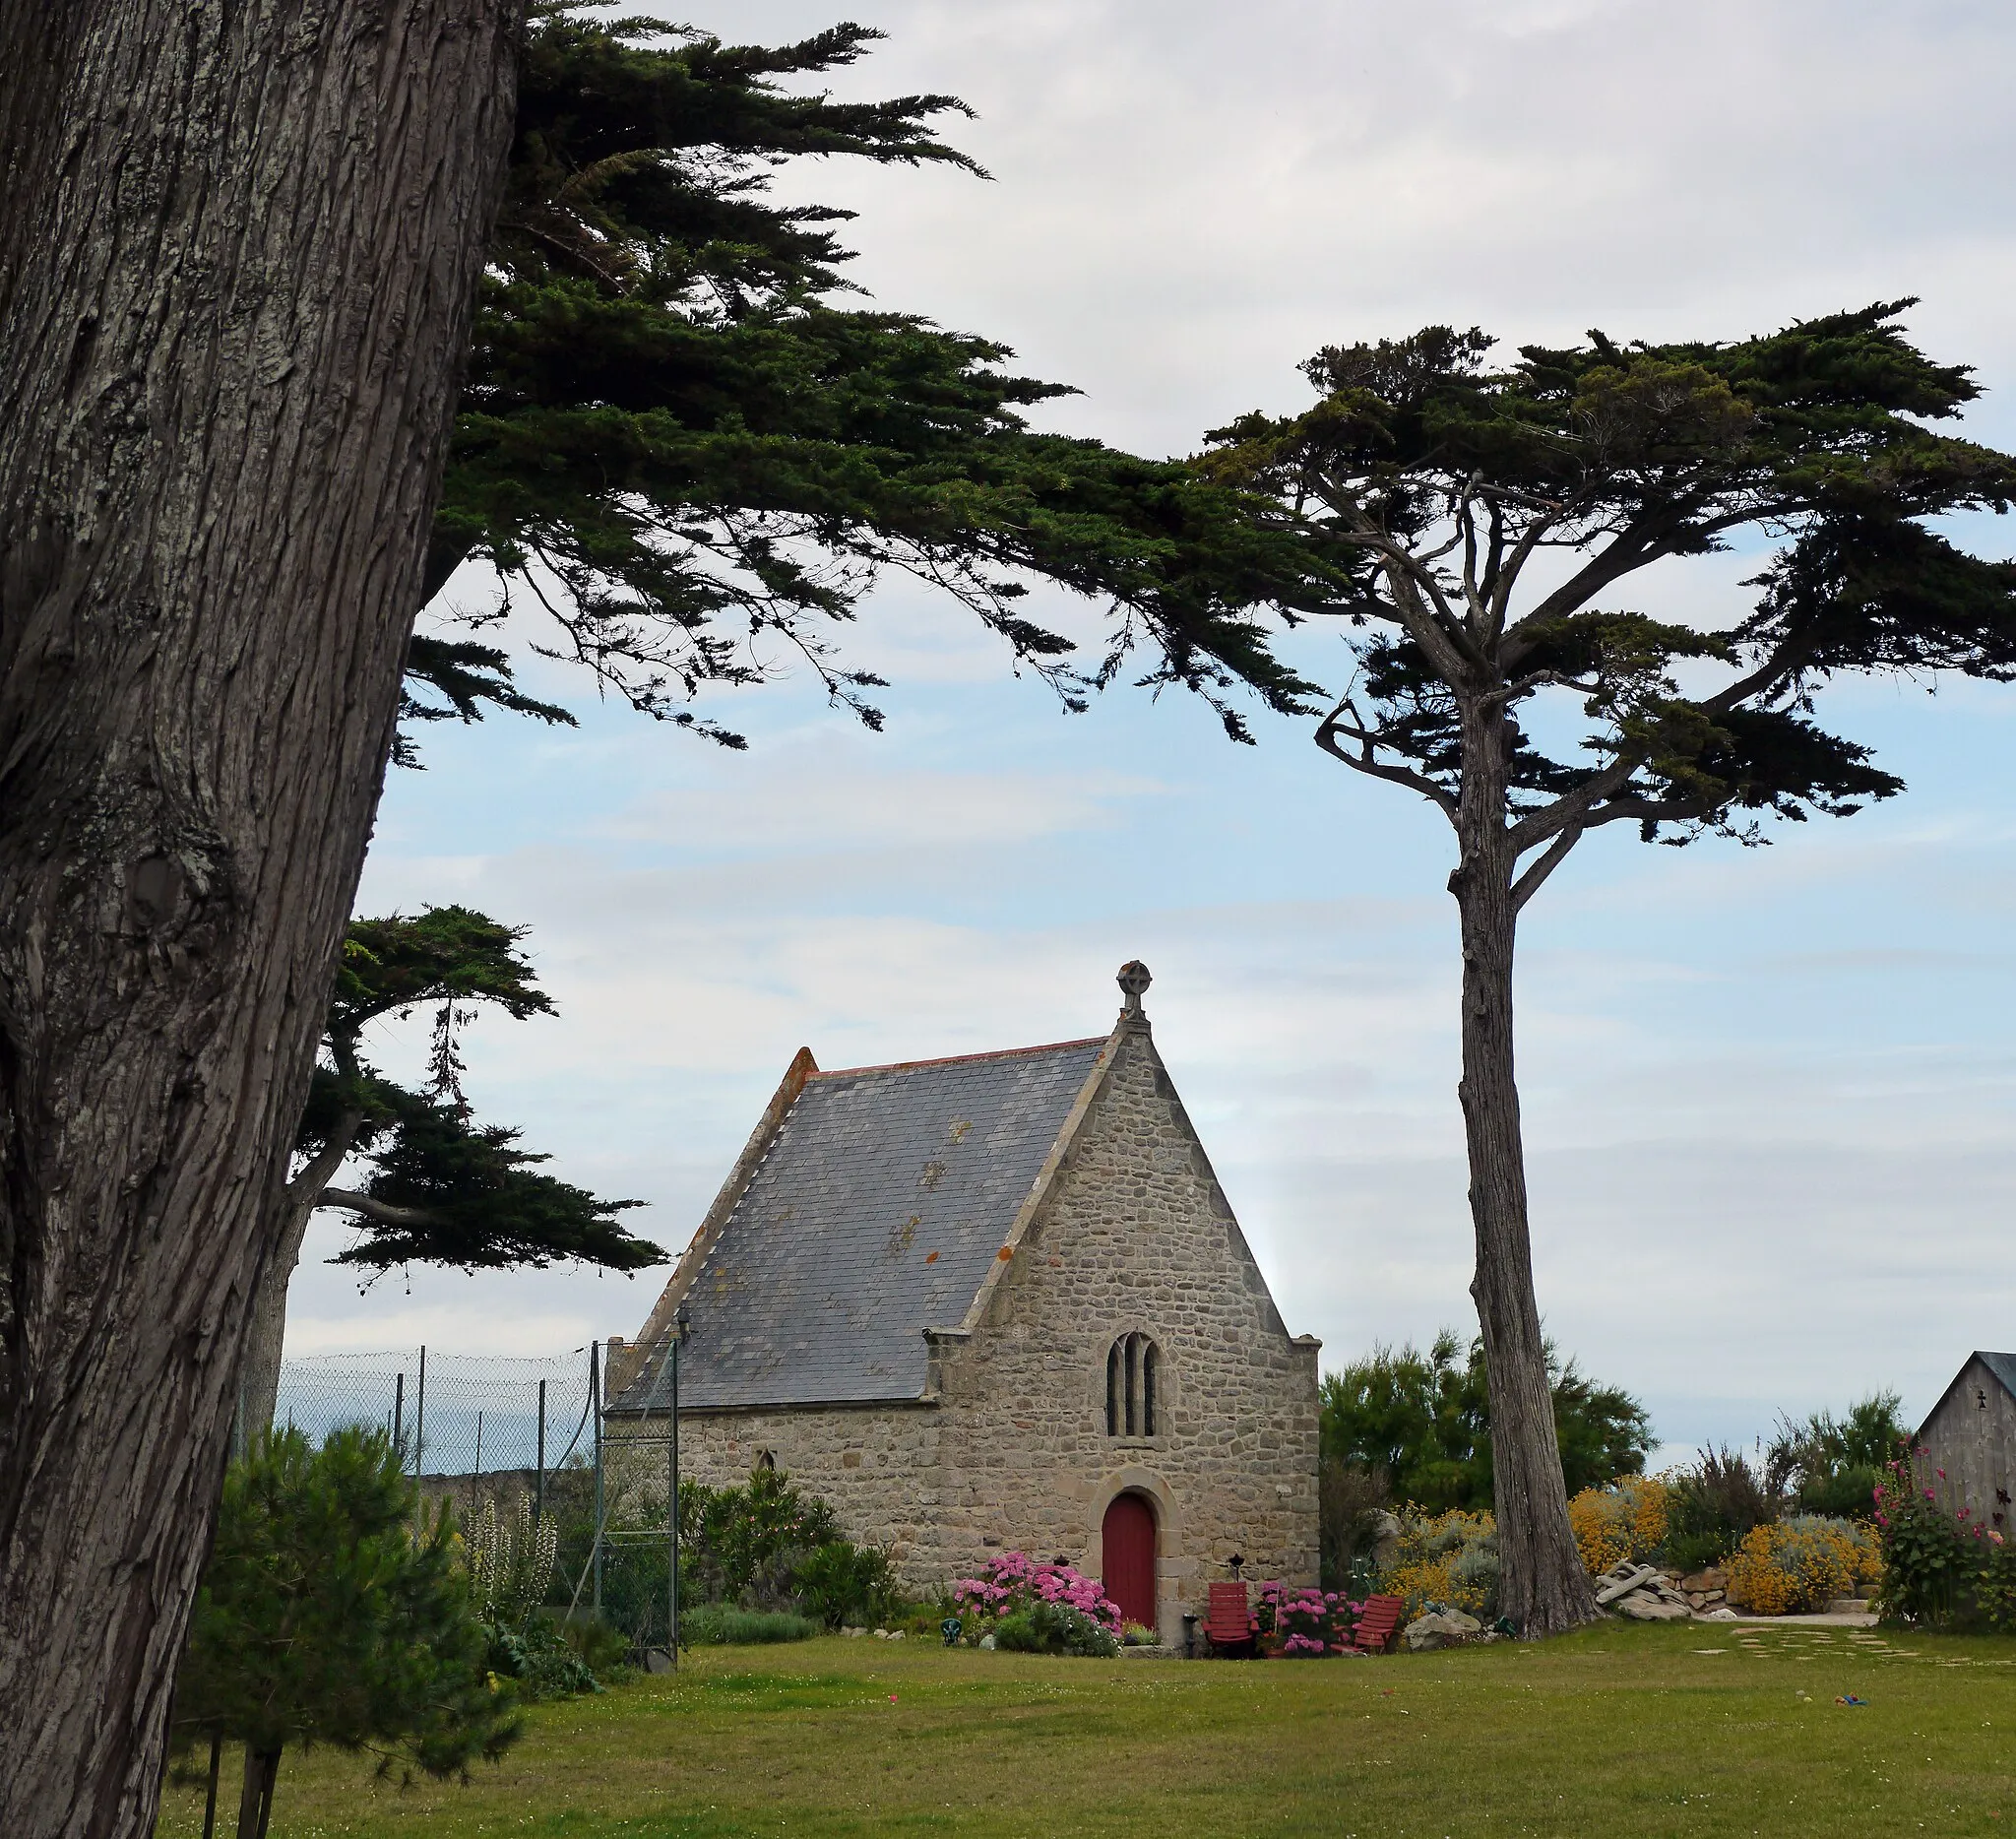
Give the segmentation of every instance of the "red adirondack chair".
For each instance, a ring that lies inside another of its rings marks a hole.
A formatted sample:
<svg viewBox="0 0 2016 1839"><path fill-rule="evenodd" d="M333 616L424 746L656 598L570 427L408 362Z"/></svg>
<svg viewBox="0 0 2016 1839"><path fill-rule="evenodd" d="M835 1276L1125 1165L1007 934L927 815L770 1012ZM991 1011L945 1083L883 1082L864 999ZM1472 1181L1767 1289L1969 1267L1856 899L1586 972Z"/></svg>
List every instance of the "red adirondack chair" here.
<svg viewBox="0 0 2016 1839"><path fill-rule="evenodd" d="M1397 1639L1405 1601L1394 1595L1376 1595L1366 1599L1354 1628L1352 1644L1356 1650L1369 1654L1382 1654L1390 1651Z"/></svg>
<svg viewBox="0 0 2016 1839"><path fill-rule="evenodd" d="M1252 1654L1255 1643L1246 1584L1241 1581L1214 1581L1208 1586L1208 1610L1204 1627L1214 1650L1220 1654Z"/></svg>

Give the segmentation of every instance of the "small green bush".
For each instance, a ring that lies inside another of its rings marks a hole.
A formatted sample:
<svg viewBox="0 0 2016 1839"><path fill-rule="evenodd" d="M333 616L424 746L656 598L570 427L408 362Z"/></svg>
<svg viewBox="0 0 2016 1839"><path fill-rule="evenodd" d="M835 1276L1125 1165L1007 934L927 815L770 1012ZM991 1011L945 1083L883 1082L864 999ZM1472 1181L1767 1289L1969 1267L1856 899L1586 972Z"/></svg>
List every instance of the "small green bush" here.
<svg viewBox="0 0 2016 1839"><path fill-rule="evenodd" d="M1039 1600L1001 1618L993 1630L997 1648L1020 1652L1101 1658L1112 1657L1119 1652L1120 1642L1095 1618L1067 1605Z"/></svg>
<svg viewBox="0 0 2016 1839"><path fill-rule="evenodd" d="M496 1623L490 1624L487 1662L490 1672L518 1681L522 1697L536 1700L598 1692L603 1688L582 1651L550 1617L535 1614L515 1627ZM620 1635L604 1630L622 1648L627 1646Z"/></svg>
<svg viewBox="0 0 2016 1839"><path fill-rule="evenodd" d="M821 1622L790 1612L746 1611L724 1604L702 1604L680 1614L681 1643L698 1646L767 1644L810 1639L824 1631Z"/></svg>
<svg viewBox="0 0 2016 1839"><path fill-rule="evenodd" d="M902 1600L887 1554L878 1548L855 1546L838 1538L816 1548L796 1563L791 1578L800 1611L832 1628L846 1624L880 1625L902 1614Z"/></svg>
<svg viewBox="0 0 2016 1839"><path fill-rule="evenodd" d="M1684 1573L1719 1562L1734 1554L1754 1527L1776 1521L1781 1508L1778 1499L1741 1454L1725 1447L1707 1450L1694 1468L1670 1475L1665 1549L1666 1561Z"/></svg>
<svg viewBox="0 0 2016 1839"><path fill-rule="evenodd" d="M588 1669L601 1681L607 1682L629 1672L626 1663L633 1649L632 1640L622 1629L589 1617L563 1621L560 1625L562 1636Z"/></svg>

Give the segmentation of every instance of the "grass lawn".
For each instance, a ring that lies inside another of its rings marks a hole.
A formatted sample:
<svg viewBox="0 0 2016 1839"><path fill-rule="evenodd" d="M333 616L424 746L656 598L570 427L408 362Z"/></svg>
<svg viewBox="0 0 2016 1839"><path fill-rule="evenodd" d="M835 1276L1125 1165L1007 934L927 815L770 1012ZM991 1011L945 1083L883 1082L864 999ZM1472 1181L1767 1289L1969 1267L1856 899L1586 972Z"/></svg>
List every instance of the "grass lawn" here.
<svg viewBox="0 0 2016 1839"><path fill-rule="evenodd" d="M534 1709L525 1741L467 1786L374 1784L369 1761L322 1752L284 1757L272 1839L459 1839L472 1834L563 1839L705 1839L727 1834L1323 1834L1338 1839L1469 1839L1473 1835L2016 1834L2016 1640L1699 1624L1610 1624L1538 1648L1511 1644L1389 1660L1248 1663L1057 1660L833 1638L788 1647L697 1650L678 1679L643 1679L598 1698ZM160 1839L200 1833L201 1791L168 1790Z"/></svg>

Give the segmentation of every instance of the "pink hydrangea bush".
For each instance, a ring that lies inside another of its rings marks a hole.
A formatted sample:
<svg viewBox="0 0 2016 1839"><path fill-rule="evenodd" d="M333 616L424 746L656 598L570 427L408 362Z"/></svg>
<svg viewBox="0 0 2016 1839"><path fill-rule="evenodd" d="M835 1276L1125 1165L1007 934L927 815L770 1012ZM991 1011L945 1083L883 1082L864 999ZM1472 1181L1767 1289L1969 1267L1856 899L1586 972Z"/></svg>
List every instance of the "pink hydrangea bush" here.
<svg viewBox="0 0 2016 1839"><path fill-rule="evenodd" d="M1352 1652L1352 1631L1363 1604L1349 1601L1337 1592L1268 1581L1261 1584L1250 1621L1257 1639L1275 1638L1284 1657L1309 1658Z"/></svg>
<svg viewBox="0 0 2016 1839"><path fill-rule="evenodd" d="M1098 1580L1086 1576L1067 1563L1039 1561L1020 1552L1008 1552L989 1561L981 1578L957 1580L951 1590L969 1639L978 1637L1004 1617L1041 1602L1063 1605L1088 1616L1116 1639L1123 1633L1123 1617Z"/></svg>

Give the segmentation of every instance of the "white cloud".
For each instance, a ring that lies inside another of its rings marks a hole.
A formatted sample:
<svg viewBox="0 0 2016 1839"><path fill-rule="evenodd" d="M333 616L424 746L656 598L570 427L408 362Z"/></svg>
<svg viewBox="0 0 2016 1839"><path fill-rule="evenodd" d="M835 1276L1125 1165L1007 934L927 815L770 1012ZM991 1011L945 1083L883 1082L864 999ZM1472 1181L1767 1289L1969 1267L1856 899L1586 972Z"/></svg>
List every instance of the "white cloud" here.
<svg viewBox="0 0 2016 1839"><path fill-rule="evenodd" d="M801 678L720 703L756 748L731 758L586 706L580 733L440 729L422 736L430 772L395 779L366 881L369 909L460 898L526 924L562 1019L479 1027L470 1052L477 1101L598 1191L650 1198L641 1229L682 1244L793 1049L806 1043L829 1067L1078 1036L1108 1024L1117 963L1145 956L1159 1040L1292 1325L1322 1334L1330 1358L1470 1322L1447 837L1425 810L1330 768L1288 724L1263 723L1260 750L1227 748L1195 706L1115 694L1067 722L966 616L899 589L849 635L854 658L895 680L885 737L851 734ZM1981 1L1715 0L1680 8L1640 0L1253 0L1235 11L1197 0L885 0L864 16L896 36L832 87L849 96L950 90L983 112L947 130L998 176L810 164L788 184L864 214L849 230L878 302L1009 340L1029 369L1087 389L1044 412L1053 424L1166 452L1242 409L1302 401L1293 363L1320 343L1476 321L1508 338L1733 336L1873 297L1924 291L1912 325L1939 355L1977 360L1992 395L1971 425L2011 440L2016 123L2004 101L2016 12ZM1914 784L1907 797L1850 822L1783 830L1773 850L1646 851L1618 834L1589 842L1531 910L1521 947L1521 1046L1540 1291L1550 1331L1595 1373L1640 1391L1669 1441L1746 1440L1772 1419L1894 1384L1922 1411L1972 1346L2009 1343L2016 1073L2009 1038L2009 691L1963 685L1933 703L1875 684L1831 693L1826 706ZM359 1298L346 1275L314 1262L296 1278L295 1346L429 1345L541 1353L637 1326L657 1284L573 1275L417 1273ZM1756 557L1732 554L1655 572L1635 602L1668 616L1735 604ZM751 41L803 34L847 11L818 0L745 0L719 28ZM581 685L540 667L536 689L581 707Z"/></svg>

